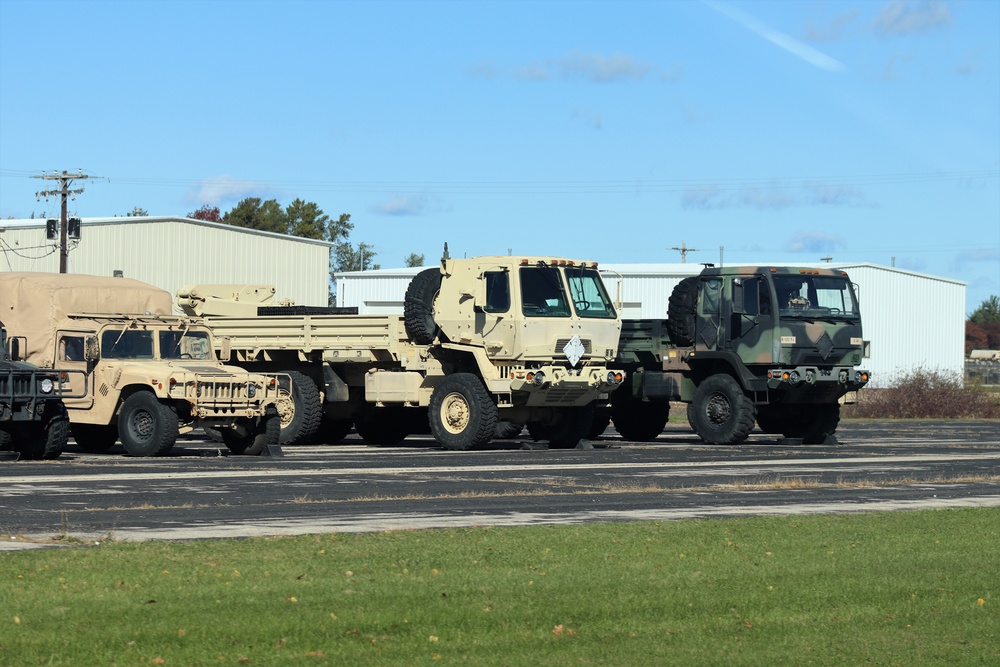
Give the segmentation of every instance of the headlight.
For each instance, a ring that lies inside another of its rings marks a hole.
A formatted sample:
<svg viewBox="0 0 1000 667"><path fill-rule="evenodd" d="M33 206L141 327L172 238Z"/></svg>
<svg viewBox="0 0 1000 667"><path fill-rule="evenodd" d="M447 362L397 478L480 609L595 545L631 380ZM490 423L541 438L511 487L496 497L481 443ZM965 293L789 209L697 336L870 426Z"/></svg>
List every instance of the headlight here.
<svg viewBox="0 0 1000 667"><path fill-rule="evenodd" d="M46 378L41 380L39 387L40 391L45 394L52 393L54 386L53 382L50 378Z"/></svg>
<svg viewBox="0 0 1000 667"><path fill-rule="evenodd" d="M257 387L255 383L251 382L247 384L247 396L250 398L254 398L257 391Z"/></svg>
<svg viewBox="0 0 1000 667"><path fill-rule="evenodd" d="M526 381L533 384L537 386L541 386L545 381L545 377L544 373L540 372L529 372L525 377Z"/></svg>
<svg viewBox="0 0 1000 667"><path fill-rule="evenodd" d="M800 377L798 372L796 371L792 371L789 376L788 381L794 384L798 382Z"/></svg>
<svg viewBox="0 0 1000 667"><path fill-rule="evenodd" d="M608 371L606 383L609 385L615 385L621 383L623 378L621 373L613 371Z"/></svg>

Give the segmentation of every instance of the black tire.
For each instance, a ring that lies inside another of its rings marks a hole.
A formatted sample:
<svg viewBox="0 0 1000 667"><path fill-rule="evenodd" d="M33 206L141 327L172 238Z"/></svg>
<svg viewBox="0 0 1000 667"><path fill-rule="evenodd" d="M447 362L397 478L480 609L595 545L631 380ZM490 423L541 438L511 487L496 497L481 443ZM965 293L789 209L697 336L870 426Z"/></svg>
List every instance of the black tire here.
<svg viewBox="0 0 1000 667"><path fill-rule="evenodd" d="M118 439L118 428L113 425L106 425L71 423L70 430L73 438L80 449L89 453L96 453L105 452L115 445Z"/></svg>
<svg viewBox="0 0 1000 667"><path fill-rule="evenodd" d="M603 406L595 408L594 417L593 421L587 435L588 439L593 440L601 437L610 425L612 417L612 409Z"/></svg>
<svg viewBox="0 0 1000 667"><path fill-rule="evenodd" d="M353 427L353 422L350 418L342 419L331 419L323 416L319 428L313 436L311 441L316 444L324 444L333 445L340 444L349 433Z"/></svg>
<svg viewBox="0 0 1000 667"><path fill-rule="evenodd" d="M668 313L667 328L672 342L679 346L688 346L693 345L695 338L695 323L697 307L697 301L700 278L696 276L683 279L675 286L668 300Z"/></svg>
<svg viewBox="0 0 1000 667"><path fill-rule="evenodd" d="M241 429L229 428L221 430L223 441L228 449L234 454L251 456L260 454L268 445L278 445L280 440L281 426L281 421L276 408L268 408L267 412L261 418L243 420L243 426L246 432L242 434Z"/></svg>
<svg viewBox="0 0 1000 667"><path fill-rule="evenodd" d="M391 447L400 443L409 435L412 423L410 414L403 412L412 408L389 408L373 408L358 416L354 421L354 427L363 440L370 445L378 445L382 447Z"/></svg>
<svg viewBox="0 0 1000 667"><path fill-rule="evenodd" d="M155 395L147 391L139 391L128 397L122 406L118 421L119 437L128 455L141 457L158 456L167 453L175 444L179 431L179 419L173 408L159 402Z"/></svg>
<svg viewBox="0 0 1000 667"><path fill-rule="evenodd" d="M785 411L780 404L775 405L762 405L757 407L756 418L757 424L761 431L768 434L784 434L786 427Z"/></svg>
<svg viewBox="0 0 1000 667"><path fill-rule="evenodd" d="M494 439L512 439L518 437L521 433L524 427L522 425L507 421L502 420L497 422L494 434Z"/></svg>
<svg viewBox="0 0 1000 667"><path fill-rule="evenodd" d="M223 443L222 429L214 427L206 426L202 426L202 429L207 436L214 442L219 443Z"/></svg>
<svg viewBox="0 0 1000 667"><path fill-rule="evenodd" d="M708 444L721 445L733 445L744 441L754 427L755 419L755 407L751 400L746 396L735 379L726 374L719 374L708 377L696 390L692 400L692 418L698 435Z"/></svg>
<svg viewBox="0 0 1000 667"><path fill-rule="evenodd" d="M555 419L551 423L541 422L529 422L527 426L532 438L537 441L547 441L549 449L572 449L583 439L587 437L594 422L594 405L592 403L585 406L562 408L558 410Z"/></svg>
<svg viewBox="0 0 1000 667"><path fill-rule="evenodd" d="M289 392L288 381L284 379L279 380L278 412L280 417L280 444L287 445L305 444L318 431L322 418L322 406L319 389L310 377L298 371L285 371L291 381L291 391Z"/></svg>
<svg viewBox="0 0 1000 667"><path fill-rule="evenodd" d="M411 281L404 296L404 325L407 334L412 341L422 345L433 343L439 331L434 316L434 303L441 286L442 276L438 267L419 272Z"/></svg>
<svg viewBox="0 0 1000 667"><path fill-rule="evenodd" d="M13 436L10 431L4 428L0 428L0 451L13 451Z"/></svg>
<svg viewBox="0 0 1000 667"><path fill-rule="evenodd" d="M828 404L797 406L784 431L785 437L801 438L804 444L814 445L824 443L828 437L835 433L840 419L840 404Z"/></svg>
<svg viewBox="0 0 1000 667"><path fill-rule="evenodd" d="M694 420L693 403L686 403L686 414L688 422L690 428L693 432L697 433L697 429L695 425Z"/></svg>
<svg viewBox="0 0 1000 667"><path fill-rule="evenodd" d="M20 452L22 460L50 460L58 458L62 453L68 441L70 433L70 427L68 417L64 407L61 403L50 403L46 408L46 414L41 422L28 424L19 440L15 439L14 446L16 450Z"/></svg>
<svg viewBox="0 0 1000 667"><path fill-rule="evenodd" d="M479 377L470 373L455 373L444 377L435 387L431 396L429 408L429 420L432 434L440 445L451 450L468 450L485 445L493 439L499 418L496 404Z"/></svg>
<svg viewBox="0 0 1000 667"><path fill-rule="evenodd" d="M655 440L663 431L669 419L669 403L664 401L655 401L646 402L634 399L630 399L614 405L611 416L616 430L624 440L642 442Z"/></svg>

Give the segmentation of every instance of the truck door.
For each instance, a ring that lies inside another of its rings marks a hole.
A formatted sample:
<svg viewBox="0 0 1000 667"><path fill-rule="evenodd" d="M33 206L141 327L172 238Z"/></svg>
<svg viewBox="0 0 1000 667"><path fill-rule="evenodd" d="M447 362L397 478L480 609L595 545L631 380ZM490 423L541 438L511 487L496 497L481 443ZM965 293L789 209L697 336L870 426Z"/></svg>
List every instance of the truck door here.
<svg viewBox="0 0 1000 667"><path fill-rule="evenodd" d="M476 313L476 323L477 333L482 336L484 343L492 358L513 355L515 349L515 340L517 329L511 316L512 299L511 295L510 272L505 270L485 271L483 277L486 289L485 293L486 299L480 312Z"/></svg>
<svg viewBox="0 0 1000 667"><path fill-rule="evenodd" d="M720 349L720 340L723 334L721 329L722 317L722 294L723 282L721 278L715 277L701 279L700 286L700 297L698 301L698 314L696 328L695 348L699 351L715 351Z"/></svg>
<svg viewBox="0 0 1000 667"><path fill-rule="evenodd" d="M773 338L774 322L770 285L762 275L750 277L736 277L731 280L730 291L731 312L729 316L728 336L729 346L746 364L774 362Z"/></svg>
<svg viewBox="0 0 1000 667"><path fill-rule="evenodd" d="M60 369L82 371L87 377L91 376L93 370L90 362L85 359L85 334L80 332L58 331L56 338L56 360L55 367ZM68 409L88 410L93 406L92 382L87 382L86 377L78 373L69 373L69 383L70 393L80 395L88 388L90 388L87 394L79 398L65 398L63 402Z"/></svg>

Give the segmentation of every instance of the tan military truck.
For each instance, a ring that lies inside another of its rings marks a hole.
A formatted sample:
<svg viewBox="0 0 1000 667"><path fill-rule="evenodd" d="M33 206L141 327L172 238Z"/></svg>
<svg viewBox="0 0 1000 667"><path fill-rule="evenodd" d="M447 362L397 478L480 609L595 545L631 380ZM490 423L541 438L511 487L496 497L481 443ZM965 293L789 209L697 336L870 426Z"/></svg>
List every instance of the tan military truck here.
<svg viewBox="0 0 1000 667"><path fill-rule="evenodd" d="M216 336L216 348L223 358L254 372L286 372L294 381L281 406L284 441L338 442L353 425L370 444L394 444L413 433L429 430L444 448L460 450L481 447L494 438L498 424L528 428L533 436L555 448L572 448L589 433L595 402L607 403L609 393L621 385L623 373L608 366L615 357L622 323L594 263L538 257L483 257L452 260L446 253L439 266L416 274L406 293L403 315L340 315L270 305L275 291L271 286L188 285L178 293L177 303L185 312L203 317Z"/></svg>
<svg viewBox="0 0 1000 667"><path fill-rule="evenodd" d="M40 367L81 371L67 375L71 390L63 402L70 419L70 430L77 444L86 451L106 451L119 439L129 456L157 456L170 451L179 435L202 425L219 429L230 452L242 454L259 454L268 444L277 444L280 426L277 414L278 383L288 378L251 373L216 361L211 331L196 318L170 315L172 306L170 293L135 280L82 275L0 272L0 312L5 323L25 336L24 360Z"/></svg>

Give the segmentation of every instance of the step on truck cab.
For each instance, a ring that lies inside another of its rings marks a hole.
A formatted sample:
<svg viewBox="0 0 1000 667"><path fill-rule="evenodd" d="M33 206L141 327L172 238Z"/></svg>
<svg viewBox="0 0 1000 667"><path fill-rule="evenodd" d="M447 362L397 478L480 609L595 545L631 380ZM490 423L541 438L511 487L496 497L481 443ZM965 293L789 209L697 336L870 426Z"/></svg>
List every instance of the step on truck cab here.
<svg viewBox="0 0 1000 667"><path fill-rule="evenodd" d="M200 426L218 429L231 453L258 454L269 444L278 444L278 383L288 378L254 373L217 361L211 330L195 318L171 315L171 294L136 280L80 275L33 273L0 273L0 312L27 335L26 360L45 368L64 368L74 372L68 376L72 397L63 397L74 441L87 452L107 451L119 440L130 456L162 456L172 448L178 436Z"/></svg>
<svg viewBox="0 0 1000 667"><path fill-rule="evenodd" d="M612 396L611 418L624 437L641 441L657 437L666 423L670 400L687 402L688 419L699 436L709 444L736 444L745 440L756 423L765 432L800 439L806 444L819 444L834 434L840 417L840 403L848 400L870 380L870 372L859 367L868 355L868 342L863 339L861 315L856 291L846 272L833 269L741 266L720 268L706 267L699 276L684 278L671 292L667 320L625 320L618 362L632 374L628 388Z"/></svg>
<svg viewBox="0 0 1000 667"><path fill-rule="evenodd" d="M497 435L511 435L526 425L531 435L555 448L574 447L590 430L595 404L604 404L623 379L622 371L613 366L621 330L621 319L593 262L551 258L506 256L451 259L446 253L439 265L415 275L406 291L403 315L302 314L270 305L275 290L272 286L190 285L178 292L177 303L185 312L202 316L216 334L216 350L223 354L223 343L232 353L231 362L253 371L284 372L293 377L293 390L281 406L284 442L339 442L353 425L364 439L373 444L395 444L410 434L430 431L444 448L460 450L483 447Z"/></svg>

